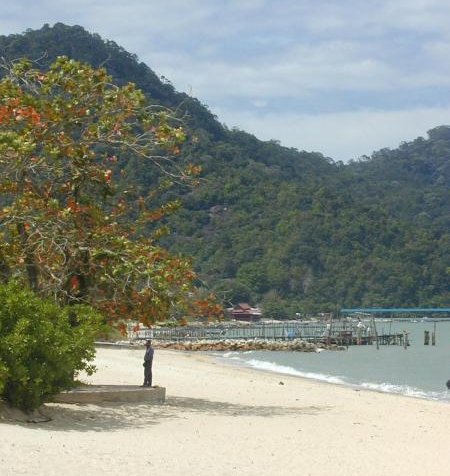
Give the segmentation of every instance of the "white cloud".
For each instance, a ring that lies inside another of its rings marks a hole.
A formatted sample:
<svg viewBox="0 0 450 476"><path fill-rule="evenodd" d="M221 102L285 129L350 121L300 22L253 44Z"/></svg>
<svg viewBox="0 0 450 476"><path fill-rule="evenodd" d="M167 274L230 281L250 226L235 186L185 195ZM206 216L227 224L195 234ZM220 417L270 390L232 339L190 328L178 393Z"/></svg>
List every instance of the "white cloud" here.
<svg viewBox="0 0 450 476"><path fill-rule="evenodd" d="M252 133L262 140L278 139L284 146L297 148L303 150L321 152L332 159L345 161L369 154L384 147L397 148L401 142L412 140L419 136L426 136L426 131L438 125L450 124L450 106L439 108L423 108L412 110L384 111L364 111L314 115L296 114L274 114L260 115L243 112L238 115L239 123L235 118L235 114L231 111L223 110L219 112L229 127L236 127Z"/></svg>
<svg viewBox="0 0 450 476"><path fill-rule="evenodd" d="M448 35L448 20L450 13L450 4L444 0L388 0L390 1L381 2L380 15L384 25L393 28L399 29L401 28L410 30L416 33L431 33L434 35Z"/></svg>
<svg viewBox="0 0 450 476"><path fill-rule="evenodd" d="M387 145L393 146L447 120L443 103L450 88L450 29L450 3L446 0L279 0L223 0L217 3L206 0L96 0L18 0L0 5L0 30L7 34L58 22L77 24L116 42L148 64L157 74L166 76L179 89L190 93L209 105L222 121L248 129L263 138L279 138L284 144L324 151L328 155L338 158L353 157ZM334 114L310 115L311 105L325 97L336 99L330 109ZM389 110L381 111L380 99L389 95ZM409 95L414 103L410 108L406 103Z"/></svg>
<svg viewBox="0 0 450 476"><path fill-rule="evenodd" d="M184 89L188 83L193 86L194 94L199 94L208 101L215 103L226 98L243 97L273 98L286 97L297 99L316 91L329 90L343 91L348 90L359 90L368 91L391 90L395 87L400 72L382 62L355 54L346 54L343 50L352 49L352 45L345 44L328 44L321 47L306 48L298 46L287 52L275 62L270 58L251 59L244 63L227 63L220 59L188 58L179 55L174 64L161 54L150 54L155 61L160 64L165 76L170 77L179 88Z"/></svg>

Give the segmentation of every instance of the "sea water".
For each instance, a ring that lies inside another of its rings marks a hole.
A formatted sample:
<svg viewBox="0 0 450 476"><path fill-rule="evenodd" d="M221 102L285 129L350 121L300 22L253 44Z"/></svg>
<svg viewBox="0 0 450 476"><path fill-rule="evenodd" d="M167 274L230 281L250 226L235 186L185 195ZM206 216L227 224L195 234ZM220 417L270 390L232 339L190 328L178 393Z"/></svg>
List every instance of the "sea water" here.
<svg viewBox="0 0 450 476"><path fill-rule="evenodd" d="M450 402L450 393L445 384L450 378L450 322L394 322L377 322L377 334L408 332L410 345L406 349L399 345L380 345L378 351L375 345L350 346L344 351L324 351L315 353L297 352L254 351L240 352L227 352L221 357L236 364L273 372L303 377L333 383L391 393L396 393L414 397L446 401ZM430 333L430 345L424 345L424 333L427 329ZM436 327L436 345L431 345L431 334Z"/></svg>

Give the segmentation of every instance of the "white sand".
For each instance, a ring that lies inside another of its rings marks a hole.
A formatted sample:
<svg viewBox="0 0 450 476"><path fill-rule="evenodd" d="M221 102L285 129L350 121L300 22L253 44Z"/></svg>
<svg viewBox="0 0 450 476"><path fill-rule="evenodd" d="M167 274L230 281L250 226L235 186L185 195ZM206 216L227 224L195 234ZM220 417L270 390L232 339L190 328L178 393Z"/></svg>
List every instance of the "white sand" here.
<svg viewBox="0 0 450 476"><path fill-rule="evenodd" d="M450 473L450 404L345 388L298 378L221 365L203 355L156 350L153 383L168 388L166 405L128 404L79 405L49 404L44 412L53 418L52 422L35 424L0 421L0 474L4 476L23 475L158 475L218 476L223 475L303 475L444 476ZM88 380L99 384L141 384L143 350L119 350L99 349L97 357L98 373Z"/></svg>

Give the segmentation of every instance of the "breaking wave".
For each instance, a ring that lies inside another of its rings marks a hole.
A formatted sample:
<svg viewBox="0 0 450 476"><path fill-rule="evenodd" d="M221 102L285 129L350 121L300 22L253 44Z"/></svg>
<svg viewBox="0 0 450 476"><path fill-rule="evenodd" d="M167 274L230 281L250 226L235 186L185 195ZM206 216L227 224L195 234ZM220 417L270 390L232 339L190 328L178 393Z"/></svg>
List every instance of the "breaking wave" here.
<svg viewBox="0 0 450 476"><path fill-rule="evenodd" d="M246 358L242 358L244 352L228 352L220 355L227 361L232 361L237 365L271 372L279 374L289 375L311 379L332 384L343 385L356 389L365 389L385 393L397 394L417 398L427 399L431 400L450 401L450 392L446 391L440 392L426 391L406 385L398 385L390 383L362 382L356 382L346 377L306 371L268 361L260 360L252 358L248 359L248 355L254 351L245 352Z"/></svg>

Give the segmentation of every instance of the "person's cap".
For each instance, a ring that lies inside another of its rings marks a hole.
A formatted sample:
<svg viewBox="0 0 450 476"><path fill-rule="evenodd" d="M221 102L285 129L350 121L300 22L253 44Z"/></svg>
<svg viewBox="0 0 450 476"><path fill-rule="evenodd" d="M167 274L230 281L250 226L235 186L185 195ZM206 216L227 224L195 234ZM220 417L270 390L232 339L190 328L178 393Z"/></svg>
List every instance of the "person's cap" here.
<svg viewBox="0 0 450 476"><path fill-rule="evenodd" d="M148 345L152 344L151 343L151 340L146 340L145 344Z"/></svg>

